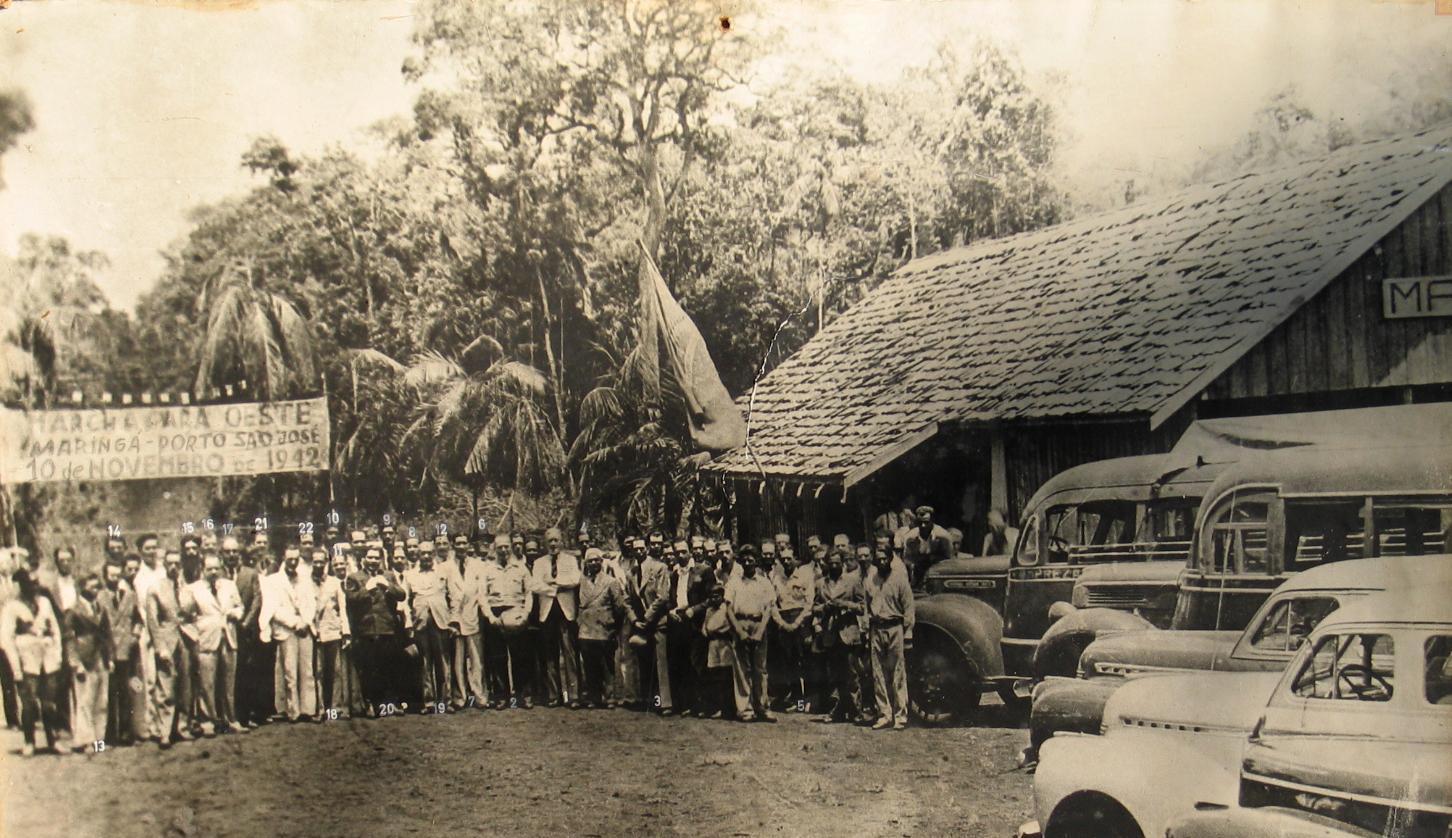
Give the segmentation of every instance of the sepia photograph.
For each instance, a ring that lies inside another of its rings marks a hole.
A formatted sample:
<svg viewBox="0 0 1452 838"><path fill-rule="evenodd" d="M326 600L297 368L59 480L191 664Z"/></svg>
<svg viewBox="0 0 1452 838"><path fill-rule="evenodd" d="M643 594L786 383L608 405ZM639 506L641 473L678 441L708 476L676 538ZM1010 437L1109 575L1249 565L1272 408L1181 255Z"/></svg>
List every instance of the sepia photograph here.
<svg viewBox="0 0 1452 838"><path fill-rule="evenodd" d="M915 838L1452 838L1452 0L0 0L0 836L223 838L350 836Z"/></svg>

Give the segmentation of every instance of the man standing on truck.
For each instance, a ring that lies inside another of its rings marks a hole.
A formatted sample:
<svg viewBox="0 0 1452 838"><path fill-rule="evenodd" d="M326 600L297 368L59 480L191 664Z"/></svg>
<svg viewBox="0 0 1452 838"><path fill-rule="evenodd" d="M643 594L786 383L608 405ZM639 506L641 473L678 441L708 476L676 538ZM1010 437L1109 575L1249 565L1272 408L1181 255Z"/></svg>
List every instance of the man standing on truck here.
<svg viewBox="0 0 1452 838"><path fill-rule="evenodd" d="M911 572L911 581L914 588L921 587L929 567L933 564L953 557L953 550L948 532L933 522L934 508L924 505L916 508L916 525L907 533L903 546L905 563Z"/></svg>
<svg viewBox="0 0 1452 838"><path fill-rule="evenodd" d="M997 556L1008 555L1018 538L1019 530L1008 526L1005 511L999 507L994 507L988 514L987 519L988 531L983 540L981 555L986 556Z"/></svg>

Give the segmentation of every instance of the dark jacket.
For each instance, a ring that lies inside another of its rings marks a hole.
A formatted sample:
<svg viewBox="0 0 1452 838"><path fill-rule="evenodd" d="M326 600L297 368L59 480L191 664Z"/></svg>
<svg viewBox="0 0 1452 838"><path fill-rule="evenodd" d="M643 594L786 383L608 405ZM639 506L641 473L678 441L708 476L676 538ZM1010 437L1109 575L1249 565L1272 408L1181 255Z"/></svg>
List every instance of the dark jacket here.
<svg viewBox="0 0 1452 838"><path fill-rule="evenodd" d="M111 661L111 632L109 614L100 604L94 605L78 596L75 605L64 617L64 633L71 662L80 665L87 670L97 670Z"/></svg>
<svg viewBox="0 0 1452 838"><path fill-rule="evenodd" d="M391 636L401 632L402 626L397 605L407 597L393 573L382 574L387 584L367 589L367 575L359 573L349 578L362 577L356 586L345 594L351 614L356 607L359 619L351 628L356 636L373 637Z"/></svg>

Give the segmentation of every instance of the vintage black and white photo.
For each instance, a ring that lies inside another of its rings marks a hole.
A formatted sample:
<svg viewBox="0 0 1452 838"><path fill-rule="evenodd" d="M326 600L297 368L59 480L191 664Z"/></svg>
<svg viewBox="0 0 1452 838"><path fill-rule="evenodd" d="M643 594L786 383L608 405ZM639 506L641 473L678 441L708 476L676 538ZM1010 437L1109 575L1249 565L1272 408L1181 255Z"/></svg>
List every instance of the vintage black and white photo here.
<svg viewBox="0 0 1452 838"><path fill-rule="evenodd" d="M1001 838L1446 838L1452 834L1452 2L1409 0L0 0L0 834L19 836L997 836Z"/></svg>

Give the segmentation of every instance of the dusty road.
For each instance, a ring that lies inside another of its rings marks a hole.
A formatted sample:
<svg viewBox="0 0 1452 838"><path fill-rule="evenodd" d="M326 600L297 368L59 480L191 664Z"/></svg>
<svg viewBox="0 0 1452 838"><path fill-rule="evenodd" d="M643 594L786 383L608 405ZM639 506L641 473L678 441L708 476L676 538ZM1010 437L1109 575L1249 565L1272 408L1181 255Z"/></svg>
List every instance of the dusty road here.
<svg viewBox="0 0 1452 838"><path fill-rule="evenodd" d="M1025 733L997 707L984 707L975 727L877 732L782 713L778 725L656 717L619 710L571 712L563 709L422 716L317 725L274 725L247 734L186 743L162 753L153 744L88 756L19 758L19 735L3 733L3 836L432 836L776 835L787 836L1009 835L1030 814L1032 778L1014 767Z"/></svg>

